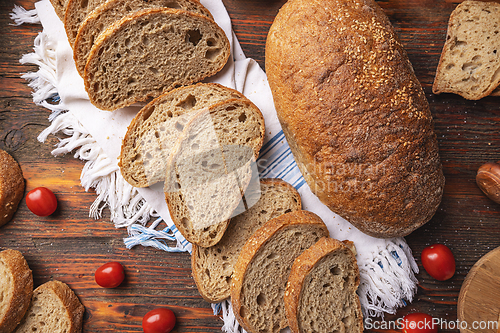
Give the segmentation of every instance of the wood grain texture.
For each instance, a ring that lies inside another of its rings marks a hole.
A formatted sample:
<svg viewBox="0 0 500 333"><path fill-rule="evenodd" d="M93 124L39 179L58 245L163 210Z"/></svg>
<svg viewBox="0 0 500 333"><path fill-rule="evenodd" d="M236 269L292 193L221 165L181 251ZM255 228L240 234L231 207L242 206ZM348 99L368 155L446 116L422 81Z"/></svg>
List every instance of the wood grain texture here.
<svg viewBox="0 0 500 333"><path fill-rule="evenodd" d="M36 68L18 63L21 56L32 51L34 39L42 27L35 25L12 26L9 15L15 3L32 10L35 0L0 0L0 147L12 154L20 164L27 182L27 191L37 186L47 186L54 191L59 201L59 207L55 215L43 218L30 214L23 199L18 211L11 222L0 229L0 249L11 248L22 251L33 271L35 287L51 279L59 279L71 286L86 307L83 332L140 332L142 315L156 306L169 306L179 318L174 332L220 332L222 321L213 315L210 306L199 296L190 271L190 261L187 254L170 254L148 248L137 247L128 251L122 243L127 231L114 228L109 221L109 212L105 210L102 218L96 221L88 217L88 208L96 197L93 192L85 192L78 183L83 163L69 155L55 158L50 153L58 139L52 136L43 145L35 139L48 124L49 111L32 103L31 90L19 74ZM500 160L500 98L488 97L478 101L468 101L452 94L432 95L431 87L445 37L449 15L459 1L445 0L386 0L378 2L388 15L404 45L417 75L425 90L434 118L446 180L443 202L432 220L406 238L420 267L418 292L413 302L393 315L386 315L384 320L395 320L410 312L425 312L447 321L455 321L457 317L457 300L462 283L473 264L486 253L500 245L500 206L484 196L475 183L475 175L481 164ZM234 29L245 53L264 67L264 48L267 31L284 0L223 0L233 21ZM437 242L449 245L457 260L457 272L452 279L442 282L434 280L422 269L420 257L423 248ZM117 289L102 289L95 284L93 274L96 268L107 261L119 261L126 267L127 281ZM393 330L371 329L366 332L397 332ZM439 332L457 332L457 329L443 329Z"/></svg>

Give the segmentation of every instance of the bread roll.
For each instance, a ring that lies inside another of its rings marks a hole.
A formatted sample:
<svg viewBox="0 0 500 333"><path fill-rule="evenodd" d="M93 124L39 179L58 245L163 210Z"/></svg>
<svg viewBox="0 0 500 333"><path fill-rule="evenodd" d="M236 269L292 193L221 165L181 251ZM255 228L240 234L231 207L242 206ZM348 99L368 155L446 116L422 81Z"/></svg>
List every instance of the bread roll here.
<svg viewBox="0 0 500 333"><path fill-rule="evenodd" d="M290 0L281 9L269 32L266 48L266 69L276 108L283 130L299 167L311 189L323 203L364 232L372 236L384 238L407 235L431 219L441 201L444 180L432 118L426 98L407 56L388 19L379 6L373 0Z"/></svg>

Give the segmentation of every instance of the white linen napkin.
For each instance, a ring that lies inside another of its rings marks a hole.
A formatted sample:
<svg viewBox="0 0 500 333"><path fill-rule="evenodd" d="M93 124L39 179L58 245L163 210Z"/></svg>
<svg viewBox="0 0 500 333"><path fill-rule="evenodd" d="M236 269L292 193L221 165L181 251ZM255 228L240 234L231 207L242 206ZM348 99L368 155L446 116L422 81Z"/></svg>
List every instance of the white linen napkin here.
<svg viewBox="0 0 500 333"><path fill-rule="evenodd" d="M332 237L342 240L348 239L354 242L358 253L357 257L362 281L358 292L365 316L387 313L394 313L397 308L411 302L416 289L417 280L414 275L418 268L408 246L403 238L379 239L365 235L345 220L328 209L310 190L296 165L281 128L275 112L272 95L264 72L254 60L246 58L232 30L230 18L221 0L201 0L202 4L207 7L229 38L232 48L232 57L222 72L211 78L206 82L216 82L240 91L260 108L264 116L266 124L266 136L258 163L261 177L275 177L284 179L297 188L302 197L303 208L319 215L327 225ZM116 164L120 153L121 141L131 120L139 110L138 106L127 107L113 112L99 110L90 103L82 80L75 67L70 47L62 23L56 15L49 0L43 0L35 4L37 13L43 26L43 33L47 35L55 49L56 65L54 85L61 99L60 107L73 114L96 141L106 155ZM137 189L147 202L170 226L172 224L164 198L162 183L149 188ZM186 242L178 232L175 235L179 241Z"/></svg>

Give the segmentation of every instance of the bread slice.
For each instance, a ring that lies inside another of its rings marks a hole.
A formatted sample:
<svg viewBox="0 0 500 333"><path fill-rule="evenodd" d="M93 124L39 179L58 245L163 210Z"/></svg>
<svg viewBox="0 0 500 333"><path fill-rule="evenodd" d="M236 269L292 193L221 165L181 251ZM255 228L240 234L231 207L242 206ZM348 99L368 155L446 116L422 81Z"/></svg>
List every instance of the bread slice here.
<svg viewBox="0 0 500 333"><path fill-rule="evenodd" d="M247 100L244 96L235 90L214 83L200 83L195 85L179 88L158 97L141 109L129 126L122 143L119 165L123 178L134 187L146 187L164 180L166 169L166 163L172 149L185 125L196 111L229 99L240 99Z"/></svg>
<svg viewBox="0 0 500 333"><path fill-rule="evenodd" d="M255 231L272 218L301 209L301 199L297 191L288 183L279 179L261 179L260 184L260 199L253 206L243 213L232 218L228 228L219 242L211 247L203 248L193 244L191 260L193 276L201 296L207 301L213 303L222 301L230 296L230 284L234 266L242 247Z"/></svg>
<svg viewBox="0 0 500 333"><path fill-rule="evenodd" d="M10 221L17 210L19 202L20 202L24 195L25 183L21 169L19 165L10 154L5 151L0 149L0 227Z"/></svg>
<svg viewBox="0 0 500 333"><path fill-rule="evenodd" d="M296 257L320 239L329 235L327 228L321 219L313 213L305 211L296 211L276 217L265 224L253 234L243 247L236 263L231 286L231 299L235 316L242 327L247 331L253 333L261 332L276 333L288 326L285 314L284 293L291 267Z"/></svg>
<svg viewBox="0 0 500 333"><path fill-rule="evenodd" d="M81 24L90 13L95 9L104 4L107 0L66 0L66 9L64 14L64 18L63 22L70 45L73 47L79 28Z"/></svg>
<svg viewBox="0 0 500 333"><path fill-rule="evenodd" d="M137 0L109 0L91 12L81 24L79 28L74 43L73 52L76 68L82 77L84 74L84 69L89 55L94 42L102 32L116 21L127 15L142 9L153 8L172 8L185 10L197 13L213 19L209 11L196 0L153 0L149 1Z"/></svg>
<svg viewBox="0 0 500 333"><path fill-rule="evenodd" d="M84 83L91 102L97 107L103 110L115 110L149 98L154 98L177 87L194 83L215 74L223 68L229 58L230 52L229 42L222 29L212 20L199 14L176 9L155 8L144 10L131 14L116 22L100 35L91 50L84 72Z"/></svg>
<svg viewBox="0 0 500 333"><path fill-rule="evenodd" d="M47 332L54 333L73 333L82 332L82 328L83 316L85 309L69 286L62 282L55 280L46 283L38 287L33 293L32 301L27 313L23 320L14 332L19 333Z"/></svg>
<svg viewBox="0 0 500 333"><path fill-rule="evenodd" d="M68 1L69 0L50 0L51 3L57 15L61 20L63 23L64 21L64 19L66 8Z"/></svg>
<svg viewBox="0 0 500 333"><path fill-rule="evenodd" d="M447 36L437 70L433 86L433 93L438 94L443 92L456 93L469 100L477 100L490 94L500 84L500 4L494 2L464 1L452 12L449 21Z"/></svg>
<svg viewBox="0 0 500 333"><path fill-rule="evenodd" d="M359 298L356 292L360 282L359 271L355 256L353 243L349 241L341 242L335 239L325 237L321 239L295 259L289 276L284 298L286 313L290 329L294 333L325 333L336 332L363 333L363 318Z"/></svg>
<svg viewBox="0 0 500 333"><path fill-rule="evenodd" d="M0 333L11 333L24 316L29 306L33 292L33 280L32 273L24 257L19 251L8 249L0 252Z"/></svg>
<svg viewBox="0 0 500 333"><path fill-rule="evenodd" d="M242 99L231 99L202 110L186 125L168 159L164 191L171 217L176 226L187 240L200 246L207 247L215 245L221 238L228 225L230 217L244 211L242 196L251 179L252 174L257 175L252 170L263 142L265 128L264 119L259 109L250 101Z"/></svg>

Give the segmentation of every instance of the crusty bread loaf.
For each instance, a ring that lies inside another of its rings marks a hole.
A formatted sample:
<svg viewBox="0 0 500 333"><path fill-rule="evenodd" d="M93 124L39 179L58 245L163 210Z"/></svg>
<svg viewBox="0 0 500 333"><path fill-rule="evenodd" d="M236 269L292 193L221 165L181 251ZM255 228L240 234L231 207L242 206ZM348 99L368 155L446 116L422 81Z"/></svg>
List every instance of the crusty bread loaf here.
<svg viewBox="0 0 500 333"><path fill-rule="evenodd" d="M149 1L139 0L109 0L91 12L81 24L79 28L74 43L73 52L76 68L82 77L84 74L84 69L91 49L95 41L100 34L102 32L116 21L131 13L148 8L159 8L159 7L180 9L198 13L213 19L209 11L196 0L153 0Z"/></svg>
<svg viewBox="0 0 500 333"><path fill-rule="evenodd" d="M5 151L0 149L0 227L10 221L17 210L19 202L20 202L24 195L25 183L21 169L19 165L10 154Z"/></svg>
<svg viewBox="0 0 500 333"><path fill-rule="evenodd" d="M62 282L56 280L40 285L33 293L32 302L23 320L14 332L17 333L31 333L35 332L52 333L77 333L82 332L82 328L83 316L85 309L69 286Z"/></svg>
<svg viewBox="0 0 500 333"><path fill-rule="evenodd" d="M165 181L165 198L173 221L184 237L189 241L203 247L213 246L220 240L229 222L229 218L244 210L242 196L251 179L252 169L263 142L265 128L264 119L259 109L250 101L243 99L231 99L201 110L186 126L173 149L168 160Z"/></svg>
<svg viewBox="0 0 500 333"><path fill-rule="evenodd" d="M291 267L296 257L320 239L329 235L326 225L317 215L306 211L296 211L279 216L269 221L254 233L243 246L235 266L231 286L231 300L235 316L242 327L250 333L264 332L275 333L288 326L285 314L284 293Z"/></svg>
<svg viewBox="0 0 500 333"><path fill-rule="evenodd" d="M243 213L232 218L230 224L221 240L214 246L205 248L193 245L191 259L193 276L201 296L209 302L220 302L230 296L230 284L234 266L242 247L255 231L272 218L301 209L301 202L300 195L291 185L280 179L261 179L260 184L260 198L257 203Z"/></svg>
<svg viewBox="0 0 500 333"><path fill-rule="evenodd" d="M212 20L199 14L176 9L154 8L144 10L131 14L116 22L102 33L95 42L91 50L84 72L84 83L91 102L97 107L103 110L115 110L149 98L154 98L177 87L194 83L213 75L222 69L228 60L230 53L229 42L223 30Z"/></svg>
<svg viewBox="0 0 500 333"><path fill-rule="evenodd" d="M491 94L500 83L500 2L464 1L456 7L450 16L446 40L442 52L433 86L433 92L437 94L445 92L458 94L467 99L476 100Z"/></svg>
<svg viewBox="0 0 500 333"><path fill-rule="evenodd" d="M444 180L432 118L425 95L408 59L407 55L382 9L373 0L334 0L330 1L290 0L281 9L269 32L266 48L266 69L276 108L283 130L300 170L311 189L323 203L364 232L372 236L384 238L407 235L431 219L440 203L444 186Z"/></svg>
<svg viewBox="0 0 500 333"><path fill-rule="evenodd" d="M122 145L119 164L121 173L126 181L135 187L146 187L164 180L166 169L166 163L172 149L185 125L194 114L201 109L211 106L228 99L247 99L237 91L218 84L206 83L201 83L180 88L162 95L143 107L132 121L123 140Z"/></svg>
<svg viewBox="0 0 500 333"><path fill-rule="evenodd" d="M95 9L106 2L106 0L66 0L66 4L63 22L70 45L73 46L80 26L87 16Z"/></svg>
<svg viewBox="0 0 500 333"><path fill-rule="evenodd" d="M295 259L289 276L284 298L285 308L290 329L294 333L327 333L336 332L363 333L363 318L359 298L356 292L360 282L359 271L354 252L349 248L355 246L349 241L341 242L335 239L325 237L321 239Z"/></svg>
<svg viewBox="0 0 500 333"><path fill-rule="evenodd" d="M0 252L0 333L11 333L21 321L25 314L30 304L33 291L33 280L32 273L24 257L19 251L8 249Z"/></svg>
<svg viewBox="0 0 500 333"><path fill-rule="evenodd" d="M50 0L51 3L57 15L61 20L63 23L64 21L65 13L68 0Z"/></svg>

